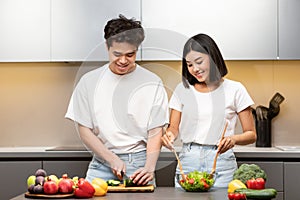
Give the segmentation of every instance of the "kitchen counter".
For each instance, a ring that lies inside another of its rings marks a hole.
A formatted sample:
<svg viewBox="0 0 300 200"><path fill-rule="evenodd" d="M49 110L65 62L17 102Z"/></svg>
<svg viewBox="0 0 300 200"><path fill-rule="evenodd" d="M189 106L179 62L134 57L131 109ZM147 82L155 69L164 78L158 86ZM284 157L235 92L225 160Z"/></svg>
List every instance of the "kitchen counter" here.
<svg viewBox="0 0 300 200"><path fill-rule="evenodd" d="M158 200L168 200L183 199L187 200L191 199L206 200L223 200L227 199L227 189L220 189L212 190L208 192L204 192L200 193L196 192L186 192L179 188L169 187L157 187L154 192L150 193L107 193L107 195L103 197L95 197L91 199L96 200L110 200L129 199L133 200L131 199ZM29 200L23 196L25 195L23 194L20 195L10 200Z"/></svg>
<svg viewBox="0 0 300 200"><path fill-rule="evenodd" d="M54 147L0 147L0 160L15 159L21 158L25 160L26 159L35 159L41 158L45 159L58 158L83 158L90 159L92 156L92 152L88 151L83 147L67 147L63 148L59 147L60 148ZM300 151L285 151L279 148L273 147L264 148L260 147L246 146L234 146L234 152L237 158L258 158L265 159L263 158L276 159L300 159ZM171 151L163 147L160 154L160 159L169 158L173 159L175 155ZM181 148L176 146L176 150L179 152Z"/></svg>

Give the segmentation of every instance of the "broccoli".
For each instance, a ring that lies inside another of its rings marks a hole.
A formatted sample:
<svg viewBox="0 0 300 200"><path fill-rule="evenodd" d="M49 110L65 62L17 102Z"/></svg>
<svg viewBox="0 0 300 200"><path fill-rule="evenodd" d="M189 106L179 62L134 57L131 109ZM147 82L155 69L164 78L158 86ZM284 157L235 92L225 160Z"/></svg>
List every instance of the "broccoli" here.
<svg viewBox="0 0 300 200"><path fill-rule="evenodd" d="M246 184L247 180L254 178L262 178L266 180L267 178L266 174L258 165L254 164L243 164L234 172L233 179L237 179L241 181L245 184Z"/></svg>

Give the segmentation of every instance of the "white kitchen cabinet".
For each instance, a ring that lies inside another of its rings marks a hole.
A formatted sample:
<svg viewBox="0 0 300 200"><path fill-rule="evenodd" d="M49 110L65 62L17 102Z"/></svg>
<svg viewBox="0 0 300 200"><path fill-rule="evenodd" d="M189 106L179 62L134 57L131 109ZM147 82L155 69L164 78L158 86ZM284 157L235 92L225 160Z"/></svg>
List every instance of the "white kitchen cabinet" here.
<svg viewBox="0 0 300 200"><path fill-rule="evenodd" d="M149 42L146 41L146 47L152 47L152 50L142 50L142 60L178 60L182 59L177 55L175 55L171 52L181 52L183 47L183 38L192 36L199 33L205 33L211 36L217 43L226 60L258 60L277 59L277 0L228 0L224 1L220 0L190 0L186 1L178 0L166 0L162 1L158 0L144 0L142 3L142 22L144 27L154 32L153 36ZM170 31L169 38L165 33ZM170 47L174 49L165 49L165 47Z"/></svg>
<svg viewBox="0 0 300 200"><path fill-rule="evenodd" d="M129 1L119 0L52 0L51 37L51 61L107 61L108 57L104 41L104 27L109 19L116 18L121 14L128 18L134 17L135 19L140 20L140 0L131 0Z"/></svg>
<svg viewBox="0 0 300 200"><path fill-rule="evenodd" d="M0 62L43 61L50 61L50 0L1 0L0 3Z"/></svg>
<svg viewBox="0 0 300 200"><path fill-rule="evenodd" d="M299 37L300 33L300 11L299 13L300 7L300 1L298 0L279 0L279 14L278 12L279 20L279 59L285 60L286 59L300 59L300 41Z"/></svg>

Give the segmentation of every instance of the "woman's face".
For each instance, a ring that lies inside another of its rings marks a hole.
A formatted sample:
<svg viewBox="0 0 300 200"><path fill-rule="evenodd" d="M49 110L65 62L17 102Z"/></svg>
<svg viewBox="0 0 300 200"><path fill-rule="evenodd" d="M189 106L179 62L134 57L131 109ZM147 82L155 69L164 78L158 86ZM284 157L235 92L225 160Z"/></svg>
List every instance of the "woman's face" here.
<svg viewBox="0 0 300 200"><path fill-rule="evenodd" d="M137 47L133 45L126 42L123 42L119 43L114 41L111 46L108 50L110 63L109 67L113 73L120 75L123 75L132 72L136 67L135 63L137 50Z"/></svg>
<svg viewBox="0 0 300 200"><path fill-rule="evenodd" d="M204 54L196 51L191 50L185 57L187 66L189 73L193 76L200 82L206 82L206 84L209 80L210 62L209 56L208 54Z"/></svg>

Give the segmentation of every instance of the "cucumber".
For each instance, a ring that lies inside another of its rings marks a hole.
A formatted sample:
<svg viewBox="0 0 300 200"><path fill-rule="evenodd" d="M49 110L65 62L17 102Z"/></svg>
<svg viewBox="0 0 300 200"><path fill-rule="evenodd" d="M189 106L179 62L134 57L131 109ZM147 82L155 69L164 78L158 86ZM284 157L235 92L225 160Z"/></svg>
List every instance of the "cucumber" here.
<svg viewBox="0 0 300 200"><path fill-rule="evenodd" d="M130 179L124 179L124 181L123 182L125 187L128 187L137 186L137 184L133 183L134 182Z"/></svg>
<svg viewBox="0 0 300 200"><path fill-rule="evenodd" d="M120 185L120 181L111 179L109 180L107 180L107 184L110 186L119 186Z"/></svg>
<svg viewBox="0 0 300 200"><path fill-rule="evenodd" d="M241 188L237 189L233 192L240 193L244 193L248 199L271 199L276 197L277 193L277 191L276 190L272 188L260 189L254 189Z"/></svg>

